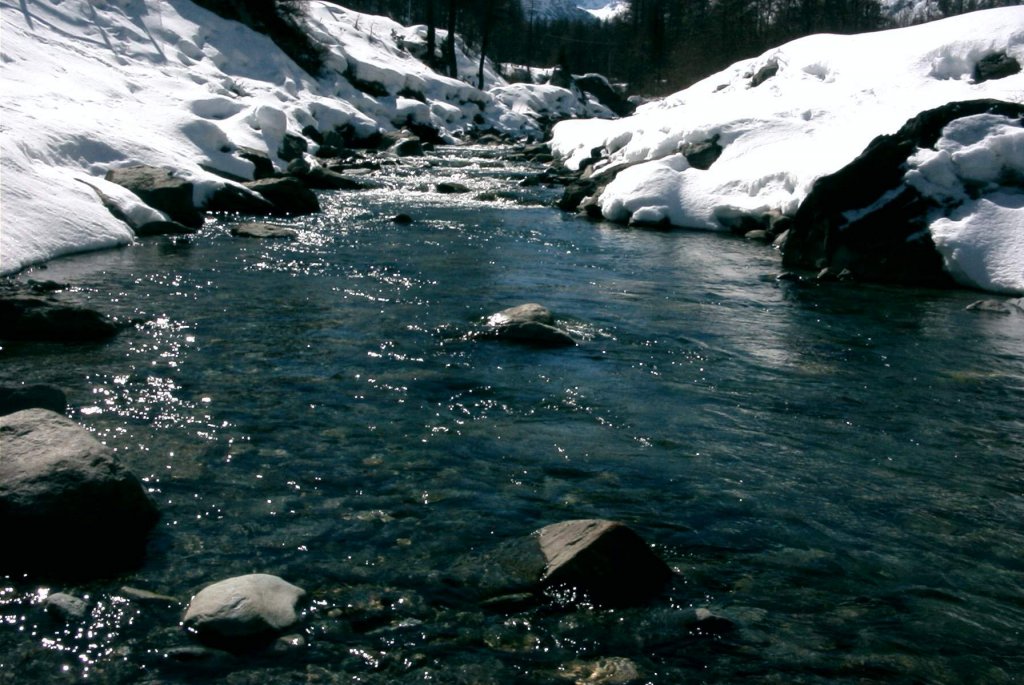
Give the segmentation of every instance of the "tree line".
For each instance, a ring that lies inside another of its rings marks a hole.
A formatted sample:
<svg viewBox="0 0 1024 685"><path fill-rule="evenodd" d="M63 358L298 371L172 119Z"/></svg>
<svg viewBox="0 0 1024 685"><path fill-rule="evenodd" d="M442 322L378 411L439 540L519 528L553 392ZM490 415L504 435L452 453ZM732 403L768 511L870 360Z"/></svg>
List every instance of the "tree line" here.
<svg viewBox="0 0 1024 685"><path fill-rule="evenodd" d="M327 0L356 11L387 16L406 25L427 25L428 60L438 72L456 76L455 45L438 37L457 33L473 48L499 65L562 66L574 73L601 72L613 80L628 84L630 92L657 95L673 92L731 64L798 37L818 33L859 33L945 17L994 6L1018 4L1018 0L933 0L924 15L912 14L913 0L890 2L885 12L879 0L629 0L628 12L616 20L605 22L580 19L541 20L527 13L531 0L413 0ZM305 60L298 63L309 71L316 71L317 48L296 38L298 0L196 0L201 4L226 10L231 18L250 18L285 31L290 47L281 46ZM483 59L477 77L482 84Z"/></svg>

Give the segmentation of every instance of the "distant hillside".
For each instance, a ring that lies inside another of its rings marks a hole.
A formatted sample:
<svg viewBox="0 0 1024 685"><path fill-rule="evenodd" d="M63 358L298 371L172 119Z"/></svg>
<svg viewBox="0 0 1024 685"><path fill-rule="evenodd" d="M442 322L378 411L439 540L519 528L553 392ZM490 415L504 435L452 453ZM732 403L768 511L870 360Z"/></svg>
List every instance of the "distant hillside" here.
<svg viewBox="0 0 1024 685"><path fill-rule="evenodd" d="M532 19L543 21L574 20L587 21L606 21L622 15L628 10L628 2L624 0L520 0L526 17Z"/></svg>

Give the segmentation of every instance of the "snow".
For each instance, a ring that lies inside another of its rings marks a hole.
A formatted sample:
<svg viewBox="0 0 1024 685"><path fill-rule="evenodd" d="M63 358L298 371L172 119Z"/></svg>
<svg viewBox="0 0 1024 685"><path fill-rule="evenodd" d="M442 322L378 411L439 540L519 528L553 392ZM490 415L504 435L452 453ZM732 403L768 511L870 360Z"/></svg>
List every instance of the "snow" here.
<svg viewBox="0 0 1024 685"><path fill-rule="evenodd" d="M605 217L620 222L650 223L664 220L677 226L721 231L738 214L776 212L792 216L816 179L839 169L857 157L875 136L894 132L917 113L952 101L988 98L1024 103L1024 73L976 84L971 79L974 65L984 56L1003 51L1024 64L1024 7L1014 6L977 12L918 26L868 34L808 36L738 63L674 95L641 107L633 117L610 121L566 121L555 126L552 144L556 154L574 169L599 146L608 152L602 166L633 164L602 192L598 202ZM922 151L907 181L945 193L951 217L945 224L937 216L932 229L949 270L962 284L1024 294L1024 254L1018 234L1024 230L1024 212L1003 194L964 204L968 191L1010 176L1019 180L1020 127L985 120L955 124L936 151ZM724 150L709 170L692 169L680 152L684 145L712 140L715 135ZM1005 238L981 241L978 236L986 230L981 215L997 223ZM752 76L769 64L779 66L776 75L753 88ZM979 255L1004 250L1004 260ZM980 264L990 265L991 273L975 268Z"/></svg>
<svg viewBox="0 0 1024 685"><path fill-rule="evenodd" d="M405 27L387 18L357 13L333 4L315 1L303 3L312 33L327 49L327 68L319 79L308 75L283 54L271 40L238 23L222 19L187 0L36 0L0 4L0 75L4 97L0 102L0 274L8 274L61 255L131 243L134 233L102 205L100 192L134 221L147 212L144 204L101 181L109 169L141 163L172 169L194 183L196 200L203 203L218 187L231 183L208 169L251 179L255 166L238 154L245 147L268 153L278 170L286 166L277 153L285 134L299 135L306 125L323 133L349 126L360 136L401 127L409 122L433 125L449 140L477 125L520 137L539 136L542 130L529 105L545 109L553 116L589 115L595 111L568 91L496 97L475 88L479 61L457 40L460 79L437 75L414 55L418 46L425 50L425 27ZM484 75L489 88L507 85L488 63ZM358 88L353 82L372 82L374 96Z"/></svg>
<svg viewBox="0 0 1024 685"><path fill-rule="evenodd" d="M533 18L545 21L572 20L591 20L608 21L624 16L629 9L629 3L625 0L521 0L522 7L527 18Z"/></svg>

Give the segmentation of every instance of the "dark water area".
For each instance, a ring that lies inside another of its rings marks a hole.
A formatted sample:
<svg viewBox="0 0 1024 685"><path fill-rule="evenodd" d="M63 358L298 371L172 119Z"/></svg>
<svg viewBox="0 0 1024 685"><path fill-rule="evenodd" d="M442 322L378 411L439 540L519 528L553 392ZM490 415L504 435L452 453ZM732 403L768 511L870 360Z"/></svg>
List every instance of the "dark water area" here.
<svg viewBox="0 0 1024 685"><path fill-rule="evenodd" d="M558 191L517 185L537 168L500 162L482 149L456 148L382 171L385 190L322 194L323 214L290 222L300 233L295 241L256 241L230 237L227 222L213 221L190 240L148 239L130 248L62 259L20 276L68 283L66 295L136 324L106 345L3 344L0 382L51 383L67 389L73 417L108 445L150 488L162 514L143 567L123 577L82 585L43 584L13 577L0 582L0 683L617 683L608 659L629 660L644 683L1016 683L1024 668L1024 317L966 311L979 293L777 281L779 256L763 246L708 233L641 231L583 221L544 206ZM633 526L676 572L663 594L641 606L622 609L550 604L498 611L465 599L445 578L454 564L551 523L576 518L609 518ZM189 660L190 639L177 624L190 595L212 581L252 572L277 574L310 593L300 647L273 653ZM581 342L576 348L551 350L464 337L493 311L539 301ZM81 624L56 625L42 611L41 598L58 590L89 598L90 614ZM178 604L136 603L119 591L125 585L176 597ZM437 180L458 180L474 190L458 197L430 192ZM408 227L389 220L401 211L417 219ZM701 623L697 609L725 619Z"/></svg>

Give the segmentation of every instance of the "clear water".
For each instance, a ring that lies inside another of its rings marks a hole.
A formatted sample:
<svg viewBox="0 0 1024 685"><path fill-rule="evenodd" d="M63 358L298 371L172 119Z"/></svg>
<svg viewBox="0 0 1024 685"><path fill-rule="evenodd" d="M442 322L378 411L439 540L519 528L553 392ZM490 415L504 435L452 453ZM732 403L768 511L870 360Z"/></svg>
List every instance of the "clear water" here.
<svg viewBox="0 0 1024 685"><path fill-rule="evenodd" d="M460 148L383 171L384 191L323 194L325 214L292 222L301 236L292 242L235 240L218 221L190 240L152 239L130 248L65 259L23 276L69 283L68 295L138 324L107 345L79 346L4 344L0 380L53 383L67 389L75 416L146 480L163 513L145 567L123 578L68 588L9 578L0 586L0 682L197 683L534 683L585 682L586 664L612 657L629 659L650 683L1014 683L1024 671L1024 318L964 311L977 293L775 282L780 263L771 250L726 236L686 232L647 232L587 223L543 206L556 191L519 188L518 179L537 169L500 163L480 150ZM633 525L678 573L663 595L646 606L623 610L545 606L502 613L461 601L445 582L446 571L461 559L561 519L611 518ZM305 588L312 597L299 648L235 659L185 659L180 649L192 644L178 625L184 601L206 583L248 572L274 573ZM582 342L574 349L544 350L462 338L484 317L510 305L543 302ZM88 596L92 612L82 624L59 625L46 618L39 601L50 590ZM170 595L180 604L138 603L123 598L122 584ZM430 192L430 183L448 178L468 183L475 193L448 197ZM731 620L733 629L705 630L693 617L699 607ZM418 219L411 227L389 221L401 211ZM505 192L505 199L475 200L483 190Z"/></svg>

